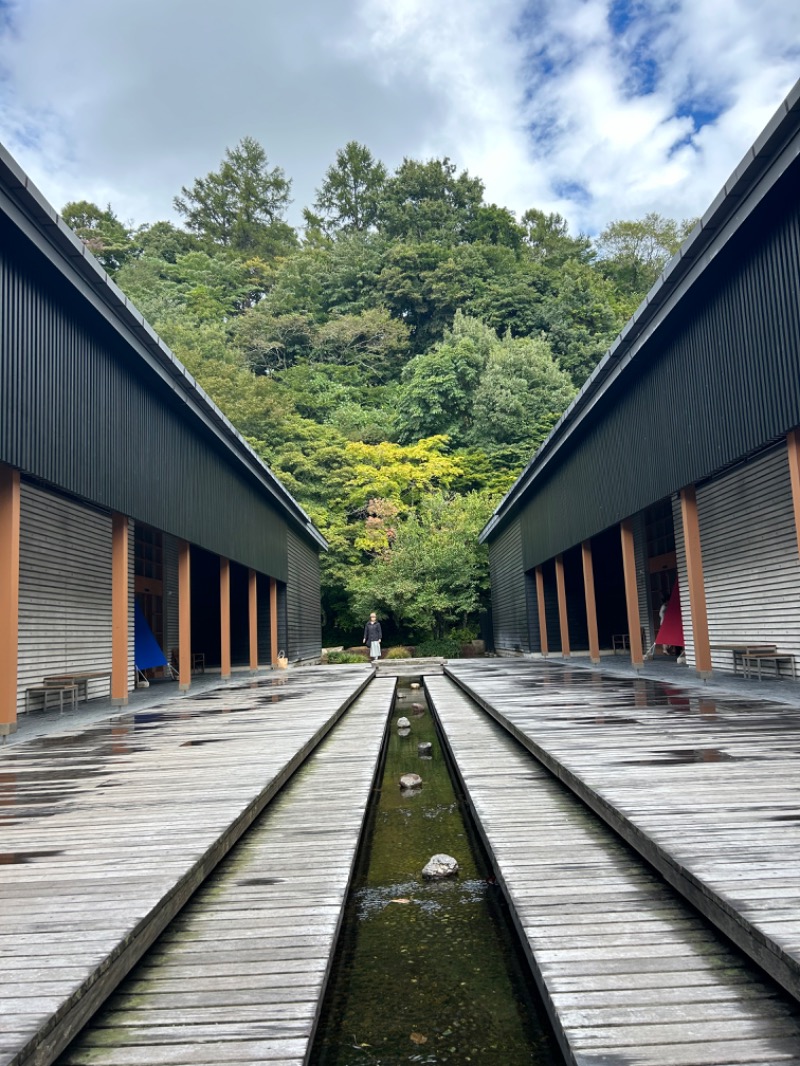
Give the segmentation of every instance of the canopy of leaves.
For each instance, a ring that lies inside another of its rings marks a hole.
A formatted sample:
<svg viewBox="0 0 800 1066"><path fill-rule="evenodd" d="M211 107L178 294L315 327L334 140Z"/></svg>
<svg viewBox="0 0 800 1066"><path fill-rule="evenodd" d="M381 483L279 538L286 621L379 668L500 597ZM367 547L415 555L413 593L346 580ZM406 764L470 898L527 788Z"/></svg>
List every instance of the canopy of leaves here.
<svg viewBox="0 0 800 1066"><path fill-rule="evenodd" d="M284 211L289 202L291 184L280 167L269 167L265 149L251 137L245 137L232 149L228 148L218 171L213 171L202 178L196 178L190 187L184 186L173 201L175 208L183 217L188 228L213 243L242 252L269 256L296 243L294 232L283 220Z"/></svg>
<svg viewBox="0 0 800 1066"><path fill-rule="evenodd" d="M613 220L597 240L571 233L564 218L532 207L519 218L505 206L485 202L483 182L446 159L404 160L392 174L366 147L352 140L337 152L305 214L302 241L284 220L292 183L279 166L270 166L264 146L247 136L226 153L218 169L184 187L174 201L184 227L162 220L131 230L113 212L86 201L66 205L64 217L242 433L307 510L332 546L321 558L325 633L337 642L357 640L364 613L376 607L410 635L423 638L471 621L486 599L486 558L475 538L497 501L546 435L692 225L652 214L641 220Z"/></svg>

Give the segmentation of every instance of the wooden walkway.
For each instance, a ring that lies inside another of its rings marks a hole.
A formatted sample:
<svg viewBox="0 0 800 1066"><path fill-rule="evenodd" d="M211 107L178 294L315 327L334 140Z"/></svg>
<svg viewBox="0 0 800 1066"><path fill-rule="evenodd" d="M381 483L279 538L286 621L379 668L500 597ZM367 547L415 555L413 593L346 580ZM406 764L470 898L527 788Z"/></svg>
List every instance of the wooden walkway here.
<svg viewBox="0 0 800 1066"><path fill-rule="evenodd" d="M426 686L493 861L499 882L503 883L566 1060L577 1066L733 1066L737 1064L800 1063L800 1023L796 1009L731 949L609 830L447 678L426 678ZM477 670L469 678L477 686L483 671Z"/></svg>
<svg viewBox="0 0 800 1066"><path fill-rule="evenodd" d="M298 1066L304 1062L314 1032L393 697L394 681L380 680L371 685L201 889L59 1063L63 1066L148 1066L152 1064L263 1063Z"/></svg>
<svg viewBox="0 0 800 1066"><path fill-rule="evenodd" d="M590 671L528 661L497 660L480 664L450 663L448 673L657 869L682 894L789 991L800 999L800 710L782 705L714 695L708 698L656 682L610 678Z"/></svg>
<svg viewBox="0 0 800 1066"><path fill-rule="evenodd" d="M162 709L127 715L79 733L42 738L10 747L0 758L0 1064L51 1063L150 946L221 859L342 714L371 676L362 667L302 670L165 702Z"/></svg>

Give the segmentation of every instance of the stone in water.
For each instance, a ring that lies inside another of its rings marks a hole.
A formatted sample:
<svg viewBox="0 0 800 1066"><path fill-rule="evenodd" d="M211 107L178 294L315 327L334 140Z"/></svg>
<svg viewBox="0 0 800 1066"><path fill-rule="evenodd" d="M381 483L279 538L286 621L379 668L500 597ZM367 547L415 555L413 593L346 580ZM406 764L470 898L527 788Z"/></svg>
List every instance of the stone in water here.
<svg viewBox="0 0 800 1066"><path fill-rule="evenodd" d="M428 757L432 755L432 743L430 742L418 743L418 754L424 757Z"/></svg>
<svg viewBox="0 0 800 1066"><path fill-rule="evenodd" d="M421 687L419 683L412 682L409 687L413 690L417 690Z"/></svg>
<svg viewBox="0 0 800 1066"><path fill-rule="evenodd" d="M412 713L416 716L419 716L425 713L425 708L423 704L418 702L415 702L411 704Z"/></svg>
<svg viewBox="0 0 800 1066"><path fill-rule="evenodd" d="M399 782L401 789L406 790L420 788L422 785L422 779L418 774L412 773L407 773L402 775Z"/></svg>
<svg viewBox="0 0 800 1066"><path fill-rule="evenodd" d="M400 717L397 721L397 725L398 729L405 729L410 728L411 723L409 719L405 717Z"/></svg>
<svg viewBox="0 0 800 1066"><path fill-rule="evenodd" d="M457 875L459 867L456 859L451 856L444 854L435 854L429 861L423 869L422 874L426 879L442 879L448 877Z"/></svg>

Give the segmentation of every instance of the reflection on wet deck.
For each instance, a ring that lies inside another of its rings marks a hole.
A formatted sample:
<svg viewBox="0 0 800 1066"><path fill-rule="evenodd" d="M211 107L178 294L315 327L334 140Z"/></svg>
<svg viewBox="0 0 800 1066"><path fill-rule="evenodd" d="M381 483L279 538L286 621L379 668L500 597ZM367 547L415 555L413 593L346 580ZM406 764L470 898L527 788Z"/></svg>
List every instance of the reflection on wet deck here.
<svg viewBox="0 0 800 1066"><path fill-rule="evenodd" d="M328 729L370 676L362 667L330 671L323 668L303 670L176 699L155 708L123 714L79 732L44 735L11 745L0 752L0 912L4 916L0 930L0 1064L28 1059L37 1044L36 1061L51 1061L54 1053L116 985ZM290 711L283 698L293 698Z"/></svg>
<svg viewBox="0 0 800 1066"><path fill-rule="evenodd" d="M697 907L797 997L800 992L800 804L800 708L737 696L703 695L651 680L613 678L591 671L532 661L452 662L447 671L455 679L646 858Z"/></svg>

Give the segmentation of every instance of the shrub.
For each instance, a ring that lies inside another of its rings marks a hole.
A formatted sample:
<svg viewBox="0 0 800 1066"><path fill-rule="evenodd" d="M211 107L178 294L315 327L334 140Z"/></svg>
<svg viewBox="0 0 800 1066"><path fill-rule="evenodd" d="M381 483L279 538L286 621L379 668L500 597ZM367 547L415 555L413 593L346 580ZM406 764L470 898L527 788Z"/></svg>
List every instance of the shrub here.
<svg viewBox="0 0 800 1066"><path fill-rule="evenodd" d="M330 664L351 664L353 663L364 664L365 660L364 655L355 654L348 652L329 652L327 656L327 662Z"/></svg>
<svg viewBox="0 0 800 1066"><path fill-rule="evenodd" d="M441 639L430 639L417 645L416 650L417 657L433 657L456 658L460 656L461 643L460 639L453 639L451 635Z"/></svg>
<svg viewBox="0 0 800 1066"><path fill-rule="evenodd" d="M410 652L403 646L398 646L388 649L386 656L387 659L406 659L411 657Z"/></svg>

